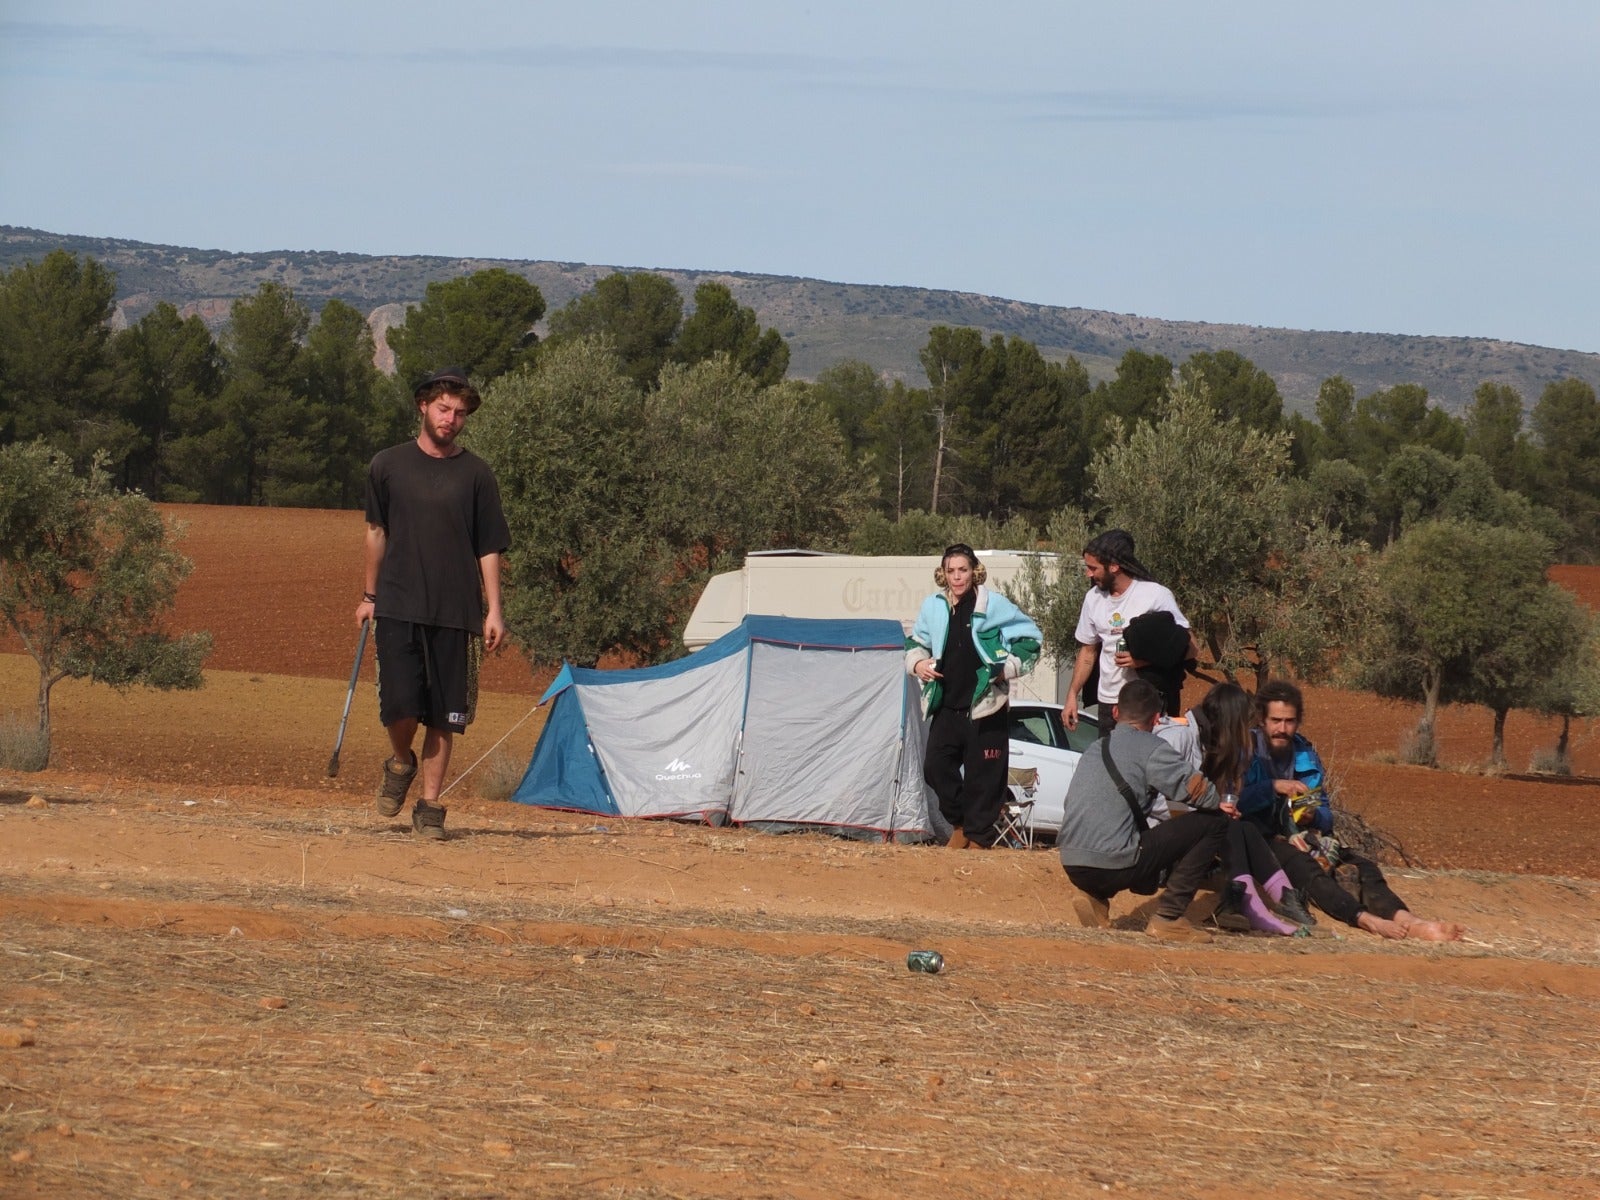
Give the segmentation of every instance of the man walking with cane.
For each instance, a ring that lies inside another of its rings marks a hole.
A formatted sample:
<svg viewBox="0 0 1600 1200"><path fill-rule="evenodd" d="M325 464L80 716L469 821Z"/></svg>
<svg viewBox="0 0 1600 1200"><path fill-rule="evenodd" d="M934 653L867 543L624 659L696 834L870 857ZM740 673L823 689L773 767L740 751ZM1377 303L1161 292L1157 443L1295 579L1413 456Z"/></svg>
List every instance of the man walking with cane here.
<svg viewBox="0 0 1600 1200"><path fill-rule="evenodd" d="M500 587L500 561L511 540L491 468L455 440L482 400L461 367L446 367L421 380L414 393L421 423L417 439L379 452L372 461L367 482L364 593L355 613L357 622L374 619L380 718L388 732L393 753L385 763L376 806L386 818L400 814L413 781L421 774L421 792L412 811L412 829L422 836L443 840L446 810L440 801L455 733L463 733L473 717L482 654L498 648L505 636ZM413 746L418 727L424 728L420 762Z"/></svg>

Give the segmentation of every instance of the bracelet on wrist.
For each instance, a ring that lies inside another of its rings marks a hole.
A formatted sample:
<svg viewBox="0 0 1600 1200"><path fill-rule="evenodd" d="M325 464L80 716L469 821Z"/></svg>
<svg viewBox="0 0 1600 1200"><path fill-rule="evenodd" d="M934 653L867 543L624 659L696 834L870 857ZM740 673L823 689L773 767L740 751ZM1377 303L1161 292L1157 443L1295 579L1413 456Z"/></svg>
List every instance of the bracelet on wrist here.
<svg viewBox="0 0 1600 1200"><path fill-rule="evenodd" d="M375 594L368 592L363 592L363 602L370 603L375 603L377 598Z"/></svg>

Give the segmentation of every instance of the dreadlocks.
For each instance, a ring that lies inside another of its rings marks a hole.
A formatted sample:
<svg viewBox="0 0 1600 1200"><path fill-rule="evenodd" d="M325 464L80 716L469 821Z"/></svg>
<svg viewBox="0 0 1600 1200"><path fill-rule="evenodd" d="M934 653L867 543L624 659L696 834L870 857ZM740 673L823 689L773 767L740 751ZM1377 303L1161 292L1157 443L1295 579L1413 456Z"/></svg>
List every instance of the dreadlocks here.
<svg viewBox="0 0 1600 1200"><path fill-rule="evenodd" d="M1103 565L1115 564L1121 568L1122 573L1135 580L1152 580L1153 576L1135 556L1135 543L1132 535L1124 529L1112 529L1095 536L1084 548L1082 553L1094 558Z"/></svg>

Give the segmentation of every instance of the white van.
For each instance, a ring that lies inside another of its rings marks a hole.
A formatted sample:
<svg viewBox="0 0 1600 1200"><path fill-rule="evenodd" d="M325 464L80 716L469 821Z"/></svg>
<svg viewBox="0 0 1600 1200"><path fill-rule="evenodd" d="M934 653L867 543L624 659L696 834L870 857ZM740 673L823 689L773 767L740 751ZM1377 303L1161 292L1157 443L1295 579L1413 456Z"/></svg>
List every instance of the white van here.
<svg viewBox="0 0 1600 1200"><path fill-rule="evenodd" d="M914 556L858 556L794 550L756 552L748 556L742 569L716 575L709 581L684 631L683 640L688 649L696 650L736 627L747 613L816 618L892 618L909 633L922 601L935 590L932 574L941 562L937 554ZM988 571L988 585L1007 593L1019 582L1026 563L1041 560L1047 580L1053 580L1059 561L1054 553L979 549L976 554ZM1071 663L1061 672L1042 659L1033 671L1012 683L1012 699L1061 704L1070 679Z"/></svg>

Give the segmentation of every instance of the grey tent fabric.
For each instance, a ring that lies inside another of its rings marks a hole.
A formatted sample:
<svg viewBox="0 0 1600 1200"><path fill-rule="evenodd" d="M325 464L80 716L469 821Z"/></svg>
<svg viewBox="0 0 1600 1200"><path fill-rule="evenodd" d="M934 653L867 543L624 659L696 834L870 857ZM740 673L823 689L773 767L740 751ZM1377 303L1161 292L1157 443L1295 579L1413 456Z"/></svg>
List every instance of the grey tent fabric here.
<svg viewBox="0 0 1600 1200"><path fill-rule="evenodd" d="M883 620L818 620L749 616L740 626L699 652L666 664L623 671L565 667L544 697L554 705L524 778L512 798L518 802L622 816L669 817L744 824L765 829L822 828L858 836L914 841L949 836L921 774L925 735L914 683L904 672L903 630L898 622Z"/></svg>
<svg viewBox="0 0 1600 1200"><path fill-rule="evenodd" d="M583 689L581 695L593 748L615 793L629 797L628 812L641 816L724 814L734 778L746 669L743 659L735 657L709 663L705 668L669 678Z"/></svg>
<svg viewBox="0 0 1600 1200"><path fill-rule="evenodd" d="M895 826L895 789L885 787L885 763L898 766L903 695L907 679L902 669L888 675L881 655L871 651L820 653L760 643L753 645L742 751L730 815L735 822L788 821L882 828Z"/></svg>

